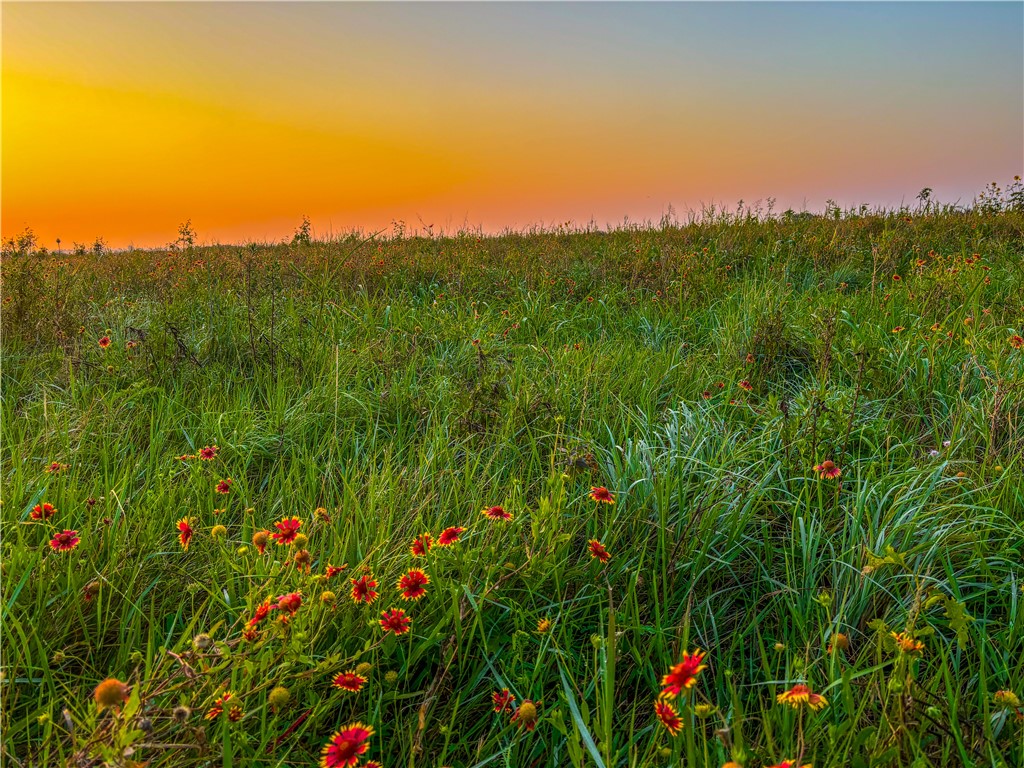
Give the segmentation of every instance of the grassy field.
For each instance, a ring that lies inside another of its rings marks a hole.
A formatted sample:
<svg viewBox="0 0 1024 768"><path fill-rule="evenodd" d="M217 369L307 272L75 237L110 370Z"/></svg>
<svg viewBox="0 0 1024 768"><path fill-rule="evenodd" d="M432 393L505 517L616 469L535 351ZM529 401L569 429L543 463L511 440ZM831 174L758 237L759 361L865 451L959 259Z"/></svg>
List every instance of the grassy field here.
<svg viewBox="0 0 1024 768"><path fill-rule="evenodd" d="M2 746L10 766L392 766L769 766L1018 766L1024 760L1024 509L1024 212L990 199L969 212L940 209L774 216L720 215L689 225L459 237L375 236L248 246L193 246L186 235L173 250L64 255L7 253L3 267ZM394 608L412 621L400 635L381 626Z"/></svg>

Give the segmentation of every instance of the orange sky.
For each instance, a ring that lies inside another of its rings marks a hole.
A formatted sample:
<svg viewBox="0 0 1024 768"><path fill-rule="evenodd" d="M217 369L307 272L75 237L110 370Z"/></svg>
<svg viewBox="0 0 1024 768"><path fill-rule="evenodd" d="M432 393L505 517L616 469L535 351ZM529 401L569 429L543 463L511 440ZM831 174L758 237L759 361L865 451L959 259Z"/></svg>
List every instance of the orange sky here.
<svg viewBox="0 0 1024 768"><path fill-rule="evenodd" d="M505 4L211 3L5 4L2 9L2 229L5 237L31 226L47 246L104 237L113 247L159 245L174 239L177 225L190 217L202 241L281 239L308 214L317 232L387 228L395 219L452 230L464 224L489 230L570 221L603 225L661 216L669 204L680 211L709 202L778 198L780 206L819 208L824 202L898 204L930 185L942 200L969 200L987 181L1007 179L1024 167L1024 10L1020 4L785 4L527 5Z"/></svg>

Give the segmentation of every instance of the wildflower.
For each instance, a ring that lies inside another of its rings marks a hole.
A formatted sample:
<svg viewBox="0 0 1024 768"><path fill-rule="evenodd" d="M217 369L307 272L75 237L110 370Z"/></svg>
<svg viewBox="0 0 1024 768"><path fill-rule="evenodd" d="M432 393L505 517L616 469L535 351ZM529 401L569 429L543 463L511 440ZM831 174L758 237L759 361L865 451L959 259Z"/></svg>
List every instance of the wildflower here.
<svg viewBox="0 0 1024 768"><path fill-rule="evenodd" d="M287 705L291 698L290 690L283 686L275 686L270 692L268 696L268 702L275 710L279 709Z"/></svg>
<svg viewBox="0 0 1024 768"><path fill-rule="evenodd" d="M937 457L941 454L940 453L939 451L935 449L931 449L930 451L929 449L929 456L933 458Z"/></svg>
<svg viewBox="0 0 1024 768"><path fill-rule="evenodd" d="M233 482L232 478L227 478L219 481L215 489L216 492L223 495L230 493L230 489Z"/></svg>
<svg viewBox="0 0 1024 768"><path fill-rule="evenodd" d="M805 704L815 711L827 706L828 702L824 697L811 691L811 689L805 684L797 684L788 690L778 694L777 699L779 703L786 704L797 710Z"/></svg>
<svg viewBox="0 0 1024 768"><path fill-rule="evenodd" d="M291 543L294 548L299 549L305 548L309 541L308 536L300 532L296 534L294 539Z"/></svg>
<svg viewBox="0 0 1024 768"><path fill-rule="evenodd" d="M336 595L333 591L327 590L320 594L320 600L323 604L328 605L333 605L336 601Z"/></svg>
<svg viewBox="0 0 1024 768"><path fill-rule="evenodd" d="M213 510L213 515L218 516L222 514L226 511L226 508L217 508Z"/></svg>
<svg viewBox="0 0 1024 768"><path fill-rule="evenodd" d="M273 525L278 531L271 534L271 538L279 545L288 545L294 542L297 536L302 523L300 519L294 516L290 518L284 518Z"/></svg>
<svg viewBox="0 0 1024 768"><path fill-rule="evenodd" d="M262 556L265 552L266 547L271 535L270 531L264 529L254 533L252 537L252 542Z"/></svg>
<svg viewBox="0 0 1024 768"><path fill-rule="evenodd" d="M209 634L201 633L194 636L193 641L193 645L197 650L204 651L210 648L213 642L213 641Z"/></svg>
<svg viewBox="0 0 1024 768"><path fill-rule="evenodd" d="M507 521L512 519L512 515L500 506L492 506L482 510L481 514L493 520L500 520Z"/></svg>
<svg viewBox="0 0 1024 768"><path fill-rule="evenodd" d="M898 334L902 332L906 328L903 326L897 326L892 329L892 333L894 334Z"/></svg>
<svg viewBox="0 0 1024 768"><path fill-rule="evenodd" d="M748 380L744 379L738 382L738 386L745 391L750 392L754 389L752 385Z"/></svg>
<svg viewBox="0 0 1024 768"><path fill-rule="evenodd" d="M895 642L898 649L902 652L909 655L915 654L923 651L924 645L921 641L917 640L907 633L890 632L890 636Z"/></svg>
<svg viewBox="0 0 1024 768"><path fill-rule="evenodd" d="M937 322L931 326L931 331L936 332L940 331L941 329L941 323Z"/></svg>
<svg viewBox="0 0 1024 768"><path fill-rule="evenodd" d="M515 697L510 693L508 688L504 688L500 691L496 691L492 693L493 712L501 714L512 709L515 702Z"/></svg>
<svg viewBox="0 0 1024 768"><path fill-rule="evenodd" d="M332 686L348 692L357 693L367 683L367 678L359 674L355 670L350 670L339 674L332 680Z"/></svg>
<svg viewBox="0 0 1024 768"><path fill-rule="evenodd" d="M86 602L91 602L99 592L100 588L100 583L97 581L91 581L82 588L83 598Z"/></svg>
<svg viewBox="0 0 1024 768"><path fill-rule="evenodd" d="M322 750L320 768L349 768L358 764L360 755L365 754L369 747L369 740L375 731L372 727L364 725L359 721L348 725L334 733L328 740Z"/></svg>
<svg viewBox="0 0 1024 768"><path fill-rule="evenodd" d="M330 517L326 508L322 507L317 507L314 511L315 518L323 520L325 522L330 522Z"/></svg>
<svg viewBox="0 0 1024 768"><path fill-rule="evenodd" d="M588 547L590 555L602 563L606 563L611 559L611 555L600 541L596 540L590 540L588 543Z"/></svg>
<svg viewBox="0 0 1024 768"><path fill-rule="evenodd" d="M812 764L805 764L799 767L796 760L782 760L782 761L766 768L812 768Z"/></svg>
<svg viewBox="0 0 1024 768"><path fill-rule="evenodd" d="M429 577L424 571L417 569L411 569L403 576L399 580L397 584L397 589L401 591L401 597L405 600L419 600L426 594L425 585L429 584Z"/></svg>
<svg viewBox="0 0 1024 768"><path fill-rule="evenodd" d="M293 561L296 568L309 572L310 567L311 555L307 549L301 549L294 552Z"/></svg>
<svg viewBox="0 0 1024 768"><path fill-rule="evenodd" d="M537 621L536 632L539 634L543 634L547 633L550 628L552 624L551 620L547 618L543 618Z"/></svg>
<svg viewBox="0 0 1024 768"><path fill-rule="evenodd" d="M290 615L294 615L302 605L302 599L301 592L293 592L280 596L278 599L277 608L282 611L286 612Z"/></svg>
<svg viewBox="0 0 1024 768"><path fill-rule="evenodd" d="M536 702L529 700L524 700L512 716L511 721L517 723L519 728L524 728L528 731L534 731L538 717Z"/></svg>
<svg viewBox="0 0 1024 768"><path fill-rule="evenodd" d="M702 397L706 400L711 398L712 397L712 393L708 390L704 390L702 393Z"/></svg>
<svg viewBox="0 0 1024 768"><path fill-rule="evenodd" d="M400 635L409 631L411 621L402 609L394 608L383 612L379 624L386 634L390 630L396 635Z"/></svg>
<svg viewBox="0 0 1024 768"><path fill-rule="evenodd" d="M654 703L654 707L657 718L666 729L670 735L675 736L679 734L683 727L683 723L676 708L672 704L668 698L659 698Z"/></svg>
<svg viewBox="0 0 1024 768"><path fill-rule="evenodd" d="M38 504L34 506L30 514L30 517L35 520L47 520L55 514L57 510L53 505L47 502L47 503Z"/></svg>
<svg viewBox="0 0 1024 768"><path fill-rule="evenodd" d="M278 609L276 608L278 607L271 604L271 599L267 598L264 602L257 606L253 617L247 622L247 626L251 628L256 626L268 616L270 611Z"/></svg>
<svg viewBox="0 0 1024 768"><path fill-rule="evenodd" d="M77 531L73 530L65 530L55 534L49 543L50 547L55 551L62 552L70 551L76 548L80 542Z"/></svg>
<svg viewBox="0 0 1024 768"><path fill-rule="evenodd" d="M415 537L410 548L411 554L415 557L424 557L431 548L433 543L433 536L429 533L424 533Z"/></svg>
<svg viewBox="0 0 1024 768"><path fill-rule="evenodd" d="M210 710L204 715L204 719L209 720L213 720L220 716L224 709L224 705L233 698L234 694L230 691L225 691L222 695L215 700Z"/></svg>
<svg viewBox="0 0 1024 768"><path fill-rule="evenodd" d="M602 486L603 487L592 487L589 497L595 502L600 503L614 504L615 502L613 494L606 488Z"/></svg>
<svg viewBox="0 0 1024 768"><path fill-rule="evenodd" d="M201 460L209 461L214 459L219 449L220 448L215 445L203 447L199 452L198 457Z"/></svg>
<svg viewBox="0 0 1024 768"><path fill-rule="evenodd" d="M331 578L339 573L343 572L348 568L347 564L340 566L334 566L328 563L326 567L324 575L328 578Z"/></svg>
<svg viewBox="0 0 1024 768"><path fill-rule="evenodd" d="M898 274L893 274L892 279L896 282L900 282L902 279L900 275Z"/></svg>
<svg viewBox="0 0 1024 768"><path fill-rule="evenodd" d="M58 474L69 469L69 465L54 461L49 464L45 470L46 473L51 474Z"/></svg>
<svg viewBox="0 0 1024 768"><path fill-rule="evenodd" d="M714 705L706 703L696 704L694 708L695 715L703 719L705 719L715 712L716 708Z"/></svg>
<svg viewBox="0 0 1024 768"><path fill-rule="evenodd" d="M678 696L685 690L692 688L696 683L699 673L705 669L707 665L702 664L706 654L698 648L693 653L683 652L681 662L671 668L669 673L663 676L662 681L663 688L661 696L669 695Z"/></svg>
<svg viewBox="0 0 1024 768"><path fill-rule="evenodd" d="M1010 337L1010 342L1011 346L1015 349L1020 349L1024 348L1024 337L1016 334Z"/></svg>
<svg viewBox="0 0 1024 768"><path fill-rule="evenodd" d="M115 678L108 678L98 684L94 692L94 701L99 709L119 706L127 700L129 695L129 690L127 685Z"/></svg>
<svg viewBox="0 0 1024 768"><path fill-rule="evenodd" d="M180 724L185 723L191 716L191 709L184 705L179 705L173 709L172 716L175 721Z"/></svg>
<svg viewBox="0 0 1024 768"><path fill-rule="evenodd" d="M98 345L104 350L110 346L111 340L109 336L102 336L98 341Z"/></svg>
<svg viewBox="0 0 1024 768"><path fill-rule="evenodd" d="M350 579L352 586L351 595L353 602L371 604L377 599L379 593L373 589L377 586L377 582L372 578L372 574L367 573L357 579Z"/></svg>
<svg viewBox="0 0 1024 768"><path fill-rule="evenodd" d="M447 547L456 543L460 540L461 534L467 530L463 527L453 526L444 529L439 535L437 543L438 547Z"/></svg>
<svg viewBox="0 0 1024 768"><path fill-rule="evenodd" d="M223 525L216 525L211 528L211 536L215 538L223 537L227 535L227 528Z"/></svg>
<svg viewBox="0 0 1024 768"><path fill-rule="evenodd" d="M813 467L814 471L818 473L819 477L825 479L837 479L841 474L841 470L832 460L826 460Z"/></svg>
<svg viewBox="0 0 1024 768"><path fill-rule="evenodd" d="M993 697L994 703L998 706L1005 709L1015 708L1020 708L1022 704L1018 696L1010 689L997 691Z"/></svg>
<svg viewBox="0 0 1024 768"><path fill-rule="evenodd" d="M195 530L192 528L193 518L186 517L179 520L176 524L179 534L179 542L183 550L188 550Z"/></svg>
<svg viewBox="0 0 1024 768"><path fill-rule="evenodd" d="M850 643L848 636L838 632L833 634L829 642L828 651L831 654L839 650L845 651L849 649Z"/></svg>

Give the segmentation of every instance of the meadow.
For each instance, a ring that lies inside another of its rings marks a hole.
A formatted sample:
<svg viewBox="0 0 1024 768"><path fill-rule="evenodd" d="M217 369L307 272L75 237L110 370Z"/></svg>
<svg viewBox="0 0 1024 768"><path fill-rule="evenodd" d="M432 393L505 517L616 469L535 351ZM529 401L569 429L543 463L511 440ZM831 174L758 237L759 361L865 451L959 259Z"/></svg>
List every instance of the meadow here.
<svg viewBox="0 0 1024 768"><path fill-rule="evenodd" d="M199 246L189 226L164 250L56 253L11 241L2 264L2 754L6 766L744 766L1018 766L1024 764L1024 407L1024 213L1019 183L984 196L968 210L922 203L902 210L830 210L824 215L719 210L696 221L602 231L566 228L499 235L412 236L400 230L317 240L306 226L287 243Z"/></svg>

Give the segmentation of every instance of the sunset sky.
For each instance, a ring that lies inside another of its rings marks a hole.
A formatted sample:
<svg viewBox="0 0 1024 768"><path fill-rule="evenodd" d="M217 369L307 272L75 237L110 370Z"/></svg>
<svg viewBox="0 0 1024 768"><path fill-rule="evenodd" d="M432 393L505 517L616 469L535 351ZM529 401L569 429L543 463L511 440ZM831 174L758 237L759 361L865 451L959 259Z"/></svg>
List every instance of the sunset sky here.
<svg viewBox="0 0 1024 768"><path fill-rule="evenodd" d="M465 225L490 231L541 224L658 219L670 204L679 212L708 203L777 198L777 207L820 209L828 197L842 204L911 202L926 185L942 200L968 202L989 181L1005 182L1024 167L1024 3L787 4L239 3L2 3L2 231L6 237L30 225L48 247L103 237L114 247L165 245L189 217L203 242L280 239L308 215L317 233L390 228L393 220L453 231Z"/></svg>

